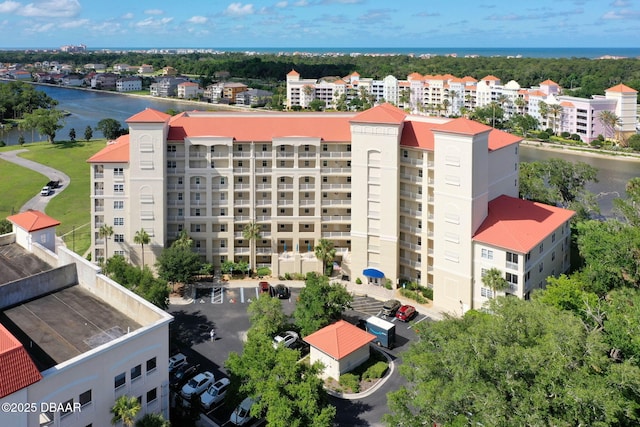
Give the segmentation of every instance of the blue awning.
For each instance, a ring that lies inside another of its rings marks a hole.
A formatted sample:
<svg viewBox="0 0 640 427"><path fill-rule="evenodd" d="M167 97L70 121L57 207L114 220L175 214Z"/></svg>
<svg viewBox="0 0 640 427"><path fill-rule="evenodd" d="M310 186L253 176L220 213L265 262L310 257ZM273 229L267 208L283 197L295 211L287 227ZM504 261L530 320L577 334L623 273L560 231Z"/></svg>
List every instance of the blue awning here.
<svg viewBox="0 0 640 427"><path fill-rule="evenodd" d="M384 273L379 270L371 268L369 268L363 270L363 275L367 277L377 278L379 279L384 277Z"/></svg>

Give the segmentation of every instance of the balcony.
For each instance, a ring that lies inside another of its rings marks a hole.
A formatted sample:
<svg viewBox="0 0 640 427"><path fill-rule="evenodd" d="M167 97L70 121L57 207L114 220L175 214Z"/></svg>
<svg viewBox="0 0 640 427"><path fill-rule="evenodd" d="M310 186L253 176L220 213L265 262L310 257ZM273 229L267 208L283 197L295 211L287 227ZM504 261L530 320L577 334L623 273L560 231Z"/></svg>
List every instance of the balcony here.
<svg viewBox="0 0 640 427"><path fill-rule="evenodd" d="M94 191L94 195L104 195L104 189L97 189L95 190Z"/></svg>
<svg viewBox="0 0 640 427"><path fill-rule="evenodd" d="M347 174L351 173L351 168L344 167L346 168L323 168L322 171L323 174L329 174L327 173L336 174Z"/></svg>
<svg viewBox="0 0 640 427"><path fill-rule="evenodd" d="M329 183L323 183L321 187L323 191L324 190L347 190L351 189L351 184L341 184L335 183L337 184Z"/></svg>
<svg viewBox="0 0 640 427"><path fill-rule="evenodd" d="M277 185L278 190L293 190L293 184L283 184L281 183Z"/></svg>
<svg viewBox="0 0 640 427"><path fill-rule="evenodd" d="M351 204L351 199L324 199L323 197L322 202L322 206L350 206Z"/></svg>
<svg viewBox="0 0 640 427"><path fill-rule="evenodd" d="M183 174L185 173L185 169L183 168L167 168L167 173L170 174Z"/></svg>
<svg viewBox="0 0 640 427"><path fill-rule="evenodd" d="M238 167L234 167L233 170L234 174L248 174L252 171L251 170L250 168Z"/></svg>
<svg viewBox="0 0 640 427"><path fill-rule="evenodd" d="M300 157L298 158L314 158L316 157L316 153L314 152L306 152L302 151L304 152L299 152L298 156Z"/></svg>
<svg viewBox="0 0 640 427"><path fill-rule="evenodd" d="M417 166L422 166L424 163L423 159L419 159L407 157L402 157L401 160L402 163Z"/></svg>
<svg viewBox="0 0 640 427"><path fill-rule="evenodd" d="M294 153L292 152L287 152L277 151L276 154L276 158L292 158L294 157Z"/></svg>
<svg viewBox="0 0 640 427"><path fill-rule="evenodd" d="M247 151L240 151L234 150L233 153L233 157L236 158L246 158L251 157L251 153Z"/></svg>
<svg viewBox="0 0 640 427"><path fill-rule="evenodd" d="M341 221L351 221L351 216L345 216L335 215L333 216L323 216L321 217L322 221L326 222Z"/></svg>
<svg viewBox="0 0 640 427"><path fill-rule="evenodd" d="M351 158L351 152L349 151L340 151L324 152L325 151L321 152L321 158L334 158L347 159Z"/></svg>
<svg viewBox="0 0 640 427"><path fill-rule="evenodd" d="M279 199L277 203L278 206L284 206L293 205L293 200L291 199Z"/></svg>
<svg viewBox="0 0 640 427"><path fill-rule="evenodd" d="M166 188L168 189L166 190L182 190L186 187L185 186L184 184L167 184Z"/></svg>
<svg viewBox="0 0 640 427"><path fill-rule="evenodd" d="M306 206L315 205L315 200L313 199L302 199L299 201L299 205L302 206Z"/></svg>
<svg viewBox="0 0 640 427"><path fill-rule="evenodd" d="M261 200L257 200L256 202L256 206L269 206L273 204L272 200L270 199L265 199Z"/></svg>
<svg viewBox="0 0 640 427"><path fill-rule="evenodd" d="M349 232L329 231L327 232L322 232L322 238L349 238L351 237L351 233Z"/></svg>
<svg viewBox="0 0 640 427"><path fill-rule="evenodd" d="M270 183L260 183L255 185L256 189L261 190L271 190L272 186L272 184Z"/></svg>
<svg viewBox="0 0 640 427"><path fill-rule="evenodd" d="M100 206L95 206L94 211L97 212L103 212L104 210L104 205L98 205Z"/></svg>
<svg viewBox="0 0 640 427"><path fill-rule="evenodd" d="M104 177L104 173L100 173L96 172L95 174L94 172L94 179L103 179Z"/></svg>
<svg viewBox="0 0 640 427"><path fill-rule="evenodd" d="M271 174L272 172L272 168L268 167L262 167L258 168L255 168L255 173L258 174Z"/></svg>
<svg viewBox="0 0 640 427"><path fill-rule="evenodd" d="M423 177L422 177L415 175L410 175L405 173L401 173L400 176L401 179L404 180L417 183L421 183L423 181Z"/></svg>
<svg viewBox="0 0 640 427"><path fill-rule="evenodd" d="M316 186L315 184L305 183L304 184L300 184L299 189L302 190L315 190Z"/></svg>
<svg viewBox="0 0 640 427"><path fill-rule="evenodd" d="M241 190L246 190L250 188L250 184L240 184L236 183L234 186L234 190L236 191Z"/></svg>

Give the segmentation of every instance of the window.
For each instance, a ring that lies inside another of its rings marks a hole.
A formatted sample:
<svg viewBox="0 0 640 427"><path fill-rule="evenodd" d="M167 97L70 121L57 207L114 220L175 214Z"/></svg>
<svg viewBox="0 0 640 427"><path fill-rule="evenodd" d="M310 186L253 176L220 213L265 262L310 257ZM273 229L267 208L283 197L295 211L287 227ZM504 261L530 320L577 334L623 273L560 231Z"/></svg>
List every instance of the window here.
<svg viewBox="0 0 640 427"><path fill-rule="evenodd" d="M493 297L493 292L491 289L483 287L481 287L481 295L482 297L491 298Z"/></svg>
<svg viewBox="0 0 640 427"><path fill-rule="evenodd" d="M518 277L516 274L512 274L507 272L505 277L507 282L511 284L516 285L518 284Z"/></svg>
<svg viewBox="0 0 640 427"><path fill-rule="evenodd" d="M221 185L225 185L226 182L224 177L221 177L220 179L220 183Z"/></svg>
<svg viewBox="0 0 640 427"><path fill-rule="evenodd" d="M80 394L79 398L79 402L81 407L85 406L91 403L92 401L92 390L90 389Z"/></svg>
<svg viewBox="0 0 640 427"><path fill-rule="evenodd" d="M154 357L146 361L146 372L149 373L154 370L156 369L156 357Z"/></svg>
<svg viewBox="0 0 640 427"><path fill-rule="evenodd" d="M238 151L243 151L243 147L240 143L240 145L238 145Z"/></svg>
<svg viewBox="0 0 640 427"><path fill-rule="evenodd" d="M406 150L402 150L403 159L404 158L408 158L408 151Z"/></svg>
<svg viewBox="0 0 640 427"><path fill-rule="evenodd" d="M322 151L324 152L328 151L328 146L327 144L323 144L322 147Z"/></svg>
<svg viewBox="0 0 640 427"><path fill-rule="evenodd" d="M146 398L147 400L147 404L148 404L156 400L157 398L157 388L153 388L147 392Z"/></svg>
<svg viewBox="0 0 640 427"><path fill-rule="evenodd" d="M114 184L114 193L124 193L124 184Z"/></svg>
<svg viewBox="0 0 640 427"><path fill-rule="evenodd" d="M310 211L307 207L305 210L304 208L304 213L306 214L310 213Z"/></svg>
<svg viewBox="0 0 640 427"><path fill-rule="evenodd" d="M121 387L125 384L126 380L126 374L123 372L115 377L114 380L114 388L117 389Z"/></svg>
<svg viewBox="0 0 640 427"><path fill-rule="evenodd" d="M285 152L286 149L284 145L281 145L280 147L280 151L283 152Z"/></svg>
<svg viewBox="0 0 640 427"><path fill-rule="evenodd" d="M178 193L177 196L177 200L182 201L183 199L183 193Z"/></svg>
<svg viewBox="0 0 640 427"><path fill-rule="evenodd" d="M304 161L304 167L308 167L310 163L308 162L310 161Z"/></svg>
<svg viewBox="0 0 640 427"><path fill-rule="evenodd" d="M552 252L552 259L551 257L552 261L555 261L555 252L556 251Z"/></svg>
<svg viewBox="0 0 640 427"><path fill-rule="evenodd" d="M345 163L347 163L347 167L351 167L351 161L350 160Z"/></svg>
<svg viewBox="0 0 640 427"><path fill-rule="evenodd" d="M323 167L327 167L328 165L328 163L325 159L323 162Z"/></svg>
<svg viewBox="0 0 640 427"><path fill-rule="evenodd" d="M174 145L167 145L167 152L176 152L176 146ZM211 150L213 153L213 146Z"/></svg>
<svg viewBox="0 0 640 427"><path fill-rule="evenodd" d="M543 243L541 243L539 247L539 253L542 253L543 251Z"/></svg>
<svg viewBox="0 0 640 427"><path fill-rule="evenodd" d="M304 194L304 198L309 198L309 192L305 192Z"/></svg>
<svg viewBox="0 0 640 427"><path fill-rule="evenodd" d="M141 366L140 364L132 368L131 369L130 375L131 377L131 381L133 381L137 379L141 376Z"/></svg>
<svg viewBox="0 0 640 427"><path fill-rule="evenodd" d="M544 268L543 265L542 261L539 265L539 272L542 272Z"/></svg>
<svg viewBox="0 0 640 427"><path fill-rule="evenodd" d="M263 176L262 179L262 183L268 183L268 178L265 176Z"/></svg>
<svg viewBox="0 0 640 427"><path fill-rule="evenodd" d="M226 240L221 240L220 243L220 248L226 248Z"/></svg>
<svg viewBox="0 0 640 427"><path fill-rule="evenodd" d="M328 193L324 192L323 191L322 196L323 198L327 198L328 197Z"/></svg>
<svg viewBox="0 0 640 427"><path fill-rule="evenodd" d="M226 224L220 224L220 231L222 232L226 232Z"/></svg>
<svg viewBox="0 0 640 427"><path fill-rule="evenodd" d="M263 160L262 163L262 167L265 168L267 167L267 161Z"/></svg>
<svg viewBox="0 0 640 427"><path fill-rule="evenodd" d="M323 176L322 178L322 182L325 183L329 182L328 181L328 177L327 176Z"/></svg>
<svg viewBox="0 0 640 427"><path fill-rule="evenodd" d="M201 210L198 208L197 207L194 211L194 216L201 216Z"/></svg>
<svg viewBox="0 0 640 427"><path fill-rule="evenodd" d="M506 259L507 263L514 264L510 267L513 268L517 268L518 262L518 255L514 253L508 252L506 252Z"/></svg>
<svg viewBox="0 0 640 427"><path fill-rule="evenodd" d="M281 160L280 163L280 167L285 167L286 165L285 161L283 160Z"/></svg>
<svg viewBox="0 0 640 427"><path fill-rule="evenodd" d="M125 251L121 250L115 250L114 253L114 255L119 255L124 257L125 255Z"/></svg>
<svg viewBox="0 0 640 427"><path fill-rule="evenodd" d="M173 169L177 168L177 162L175 161L167 161L167 168L169 169Z"/></svg>
<svg viewBox="0 0 640 427"><path fill-rule="evenodd" d="M347 145L346 146L346 150L347 152L351 152L351 145L349 144Z"/></svg>
<svg viewBox="0 0 640 427"><path fill-rule="evenodd" d="M238 167L243 167L243 161L238 161L237 164Z"/></svg>
<svg viewBox="0 0 640 427"><path fill-rule="evenodd" d="M114 201L113 206L114 210L120 210L124 209L124 201Z"/></svg>
<svg viewBox="0 0 640 427"><path fill-rule="evenodd" d="M262 151L264 152L268 151L267 148L267 144L262 144Z"/></svg>
<svg viewBox="0 0 640 427"><path fill-rule="evenodd" d="M124 235L122 234L114 234L114 242L119 243L123 243L124 241Z"/></svg>
<svg viewBox="0 0 640 427"><path fill-rule="evenodd" d="M304 145L304 151L307 152L309 151L309 145Z"/></svg>
<svg viewBox="0 0 640 427"><path fill-rule="evenodd" d="M555 233L555 231L552 235L552 243L556 242L555 241L555 235L556 237Z"/></svg>
<svg viewBox="0 0 640 427"><path fill-rule="evenodd" d="M346 178L346 182L349 183L351 183L351 176L350 176Z"/></svg>
<svg viewBox="0 0 640 427"><path fill-rule="evenodd" d="M493 258L493 250L491 250L483 248L482 250L481 248L481 258L492 260Z"/></svg>
<svg viewBox="0 0 640 427"><path fill-rule="evenodd" d="M310 181L310 177L306 176L304 178L304 182L307 183L311 182Z"/></svg>
<svg viewBox="0 0 640 427"><path fill-rule="evenodd" d="M114 168L113 172L114 176L123 176L123 168Z"/></svg>
<svg viewBox="0 0 640 427"><path fill-rule="evenodd" d="M481 268L481 277L485 277L488 271L489 270L485 268Z"/></svg>
<svg viewBox="0 0 640 427"><path fill-rule="evenodd" d="M73 398L62 403L61 418L63 418L73 412L74 405L73 402Z"/></svg>
<svg viewBox="0 0 640 427"><path fill-rule="evenodd" d="M350 199L351 198L351 194L349 191L347 194L347 198Z"/></svg>
<svg viewBox="0 0 640 427"><path fill-rule="evenodd" d="M114 220L114 226L123 226L124 224L124 218L120 217L115 217Z"/></svg>

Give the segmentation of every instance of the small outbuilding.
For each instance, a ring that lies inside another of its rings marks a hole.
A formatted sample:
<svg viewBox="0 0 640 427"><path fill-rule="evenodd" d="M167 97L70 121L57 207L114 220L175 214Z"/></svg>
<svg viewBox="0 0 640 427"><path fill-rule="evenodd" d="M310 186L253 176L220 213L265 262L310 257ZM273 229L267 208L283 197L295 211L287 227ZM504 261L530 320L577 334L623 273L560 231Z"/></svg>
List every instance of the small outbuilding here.
<svg viewBox="0 0 640 427"><path fill-rule="evenodd" d="M16 234L16 242L31 251L32 249L32 243L37 242L51 251L55 253L55 227L61 224L60 222L37 210L29 210L24 212L7 217L7 218L13 225L13 230Z"/></svg>
<svg viewBox="0 0 640 427"><path fill-rule="evenodd" d="M338 379L343 374L355 369L369 358L370 354L369 344L375 339L374 335L342 320L317 331L303 339L310 345L310 363L320 361L325 367L321 375L323 379L331 378Z"/></svg>

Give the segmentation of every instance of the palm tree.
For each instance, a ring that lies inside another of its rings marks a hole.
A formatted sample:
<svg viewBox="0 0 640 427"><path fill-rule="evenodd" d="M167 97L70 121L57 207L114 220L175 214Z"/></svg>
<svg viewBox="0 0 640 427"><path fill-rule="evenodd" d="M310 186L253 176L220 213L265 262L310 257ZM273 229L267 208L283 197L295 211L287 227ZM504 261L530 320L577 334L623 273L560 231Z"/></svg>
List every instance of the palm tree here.
<svg viewBox="0 0 640 427"><path fill-rule="evenodd" d="M134 243L139 244L141 245L142 267L143 269L145 265L144 258L144 245L150 243L150 237L148 233L142 228L138 231L137 231L134 237Z"/></svg>
<svg viewBox="0 0 640 427"><path fill-rule="evenodd" d="M178 236L177 240L175 240L172 244L172 246L179 247L187 248L190 249L193 245L193 240L190 238L185 230L181 230Z"/></svg>
<svg viewBox="0 0 640 427"><path fill-rule="evenodd" d="M115 425L121 420L125 426L133 427L135 422L135 418L141 407L140 403L136 397L123 395L116 400L114 405L110 411L113 415L110 424Z"/></svg>
<svg viewBox="0 0 640 427"><path fill-rule="evenodd" d="M322 261L324 266L324 274L328 275L330 263L334 260L336 252L333 242L327 239L320 239L317 246L316 245L314 249L316 258Z"/></svg>
<svg viewBox="0 0 640 427"><path fill-rule="evenodd" d="M605 129L605 138L608 138L610 133L613 134L616 129L622 124L621 119L612 111L604 110L599 113L598 118L600 122ZM610 135L616 139L614 135Z"/></svg>
<svg viewBox="0 0 640 427"><path fill-rule="evenodd" d="M255 253L256 251L255 244L256 240L260 238L261 225L253 221L244 226L243 231L243 237L250 241L250 266L254 268L256 267Z"/></svg>
<svg viewBox="0 0 640 427"><path fill-rule="evenodd" d="M539 108L539 112L541 117L543 126L547 126L547 124L549 113L549 106L546 102L542 101L539 101L538 108Z"/></svg>
<svg viewBox="0 0 640 427"><path fill-rule="evenodd" d="M559 104L553 104L549 106L549 111L553 117L553 126L552 128L555 134L559 133L558 132L558 116L562 117L563 107Z"/></svg>
<svg viewBox="0 0 640 427"><path fill-rule="evenodd" d="M522 97L517 97L514 101L514 103L519 110L520 112L520 114L524 114L524 109L526 105L526 102L524 98Z"/></svg>
<svg viewBox="0 0 640 427"><path fill-rule="evenodd" d="M502 273L499 269L494 267L485 272L485 273L482 277L482 281L485 286L489 288L495 293L499 291L503 291L509 288L509 284L505 278L503 277Z"/></svg>
<svg viewBox="0 0 640 427"><path fill-rule="evenodd" d="M152 413L148 413L135 423L135 427L170 427L171 425L169 421L165 420L161 414Z"/></svg>
<svg viewBox="0 0 640 427"><path fill-rule="evenodd" d="M449 103L451 107L451 112L448 114L451 115L455 113L455 100L457 96L457 92L454 90L449 90L448 95L449 99L450 99Z"/></svg>
<svg viewBox="0 0 640 427"><path fill-rule="evenodd" d="M104 238L105 240L105 250L104 259L105 263L108 258L108 247L107 242L108 240L114 233L113 227L109 225L105 224L103 224L99 229L98 233L100 238Z"/></svg>

